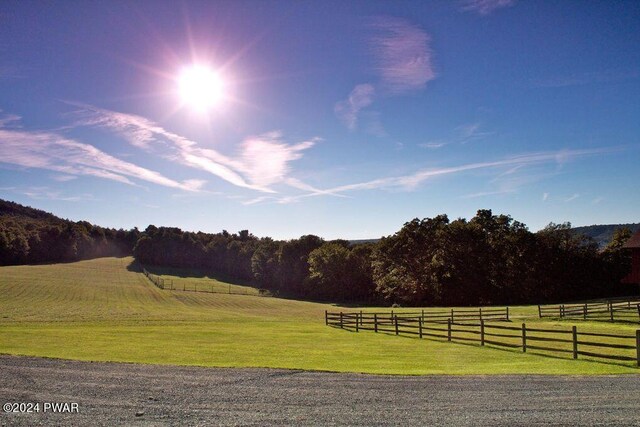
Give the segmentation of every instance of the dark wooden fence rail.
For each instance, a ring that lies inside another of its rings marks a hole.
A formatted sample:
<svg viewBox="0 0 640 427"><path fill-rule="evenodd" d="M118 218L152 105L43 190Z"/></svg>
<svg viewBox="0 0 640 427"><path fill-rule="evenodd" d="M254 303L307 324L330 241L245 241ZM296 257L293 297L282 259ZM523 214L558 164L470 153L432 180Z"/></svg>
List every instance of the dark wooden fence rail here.
<svg viewBox="0 0 640 427"><path fill-rule="evenodd" d="M524 352L528 350L570 354L576 360L579 355L620 361L633 361L640 367L640 330L636 330L636 334L632 335L579 332L575 325L568 329L556 329L529 327L524 323L519 327L502 324L493 324L483 320L470 321L434 320L420 313L346 312L325 312L325 325L356 331L365 330L402 335L413 335L422 338L434 338L457 342L477 342L482 346L489 344L495 346L520 349ZM614 350L608 353L598 352L598 348ZM609 343L597 339L607 338Z"/></svg>
<svg viewBox="0 0 640 427"><path fill-rule="evenodd" d="M502 308L452 309L432 311L430 310L394 312L383 311L377 312L368 311L364 314L368 315L377 315L383 318L396 315L403 318L411 318L420 317L425 321L429 320L434 321L445 321L448 319L452 321L490 320L497 321L509 321L509 306ZM362 311L358 314L363 314ZM352 313L344 313L347 314L354 314Z"/></svg>
<svg viewBox="0 0 640 427"><path fill-rule="evenodd" d="M549 317L554 318L574 318L581 317L584 319L615 321L613 320L640 322L640 299L632 298L634 299L597 302L578 304L566 304L538 306L539 318Z"/></svg>

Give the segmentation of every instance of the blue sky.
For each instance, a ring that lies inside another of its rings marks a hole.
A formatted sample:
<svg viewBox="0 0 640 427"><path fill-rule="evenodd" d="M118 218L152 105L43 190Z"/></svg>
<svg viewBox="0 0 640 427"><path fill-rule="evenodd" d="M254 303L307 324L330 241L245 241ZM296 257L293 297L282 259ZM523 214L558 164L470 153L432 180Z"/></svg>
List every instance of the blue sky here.
<svg viewBox="0 0 640 427"><path fill-rule="evenodd" d="M408 220L446 213L451 218L472 217L479 208L513 216L534 231L553 221L583 225L640 221L640 2L631 1L538 1L504 0L419 1L273 1L177 2L144 1L136 2L39 2L5 1L0 4L0 197L43 209L67 218L118 228L163 225L210 232L248 230L261 237L292 238L311 233L327 238L375 238L395 232ZM205 99L218 101L200 109L192 97L208 93L206 84L193 79L196 95L183 93L184 71L195 64L218 76L219 84Z"/></svg>

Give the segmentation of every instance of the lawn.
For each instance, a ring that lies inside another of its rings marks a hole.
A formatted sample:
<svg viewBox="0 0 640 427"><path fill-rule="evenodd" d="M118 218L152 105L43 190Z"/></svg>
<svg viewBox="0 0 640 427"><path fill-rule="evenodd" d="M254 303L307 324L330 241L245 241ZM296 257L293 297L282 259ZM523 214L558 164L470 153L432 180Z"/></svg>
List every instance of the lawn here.
<svg viewBox="0 0 640 427"><path fill-rule="evenodd" d="M104 258L67 264L0 267L0 353L84 360L227 367L263 367L388 374L578 374L583 375L633 373L640 371L631 364L605 363L554 357L468 345L366 332L355 333L324 325L324 310L342 310L331 305L266 297L163 290L157 288L134 267L132 258ZM523 322L568 327L575 322L538 321L535 307L516 307L511 310L515 325ZM635 331L634 325L612 325L594 322L578 322L579 328L627 333ZM192 278L175 275L174 279L182 281L196 280L204 285L206 280L216 280L216 285L226 282L203 276ZM163 277L172 277L169 271L162 271Z"/></svg>

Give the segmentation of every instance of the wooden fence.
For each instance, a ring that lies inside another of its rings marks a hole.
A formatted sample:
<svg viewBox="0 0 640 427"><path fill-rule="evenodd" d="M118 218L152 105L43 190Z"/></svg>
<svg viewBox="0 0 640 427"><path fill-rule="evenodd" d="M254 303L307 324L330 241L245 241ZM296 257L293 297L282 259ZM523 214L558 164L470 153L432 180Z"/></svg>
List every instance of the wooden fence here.
<svg viewBox="0 0 640 427"><path fill-rule="evenodd" d="M143 272L146 277L159 288L162 289L169 289L173 290L174 288L172 279L166 279L156 275L150 273L144 268L143 267Z"/></svg>
<svg viewBox="0 0 640 427"><path fill-rule="evenodd" d="M578 304L566 304L538 306L538 312L540 318L548 317L553 318L579 318L597 320L640 322L640 299L635 298L624 301L606 301Z"/></svg>
<svg viewBox="0 0 640 427"><path fill-rule="evenodd" d="M182 284L175 284L173 279L166 279L148 272L144 267L143 272L147 278L159 288L169 290L176 290L188 292L198 292L224 294L237 295L244 295L268 297L272 295L267 289L258 289L257 292L250 292L250 288L246 287L242 290L237 290L236 286L229 284L230 285L217 286L212 284L208 285L193 283L188 286L186 281L182 281Z"/></svg>
<svg viewBox="0 0 640 427"><path fill-rule="evenodd" d="M524 323L519 327L502 324L491 324L484 320L472 321L432 320L421 315L380 313L344 312L325 312L325 325L356 331L365 330L403 335L412 335L421 338L432 338L458 342L476 342L483 346L487 344L521 350L525 352L532 350L554 353L571 354L575 360L580 355L596 358L623 361L633 361L640 367L640 329L633 335L579 332L575 325L568 329L556 329L529 327Z"/></svg>
<svg viewBox="0 0 640 427"><path fill-rule="evenodd" d="M402 318L407 318L420 317L425 321L441 321L446 322L449 318L452 322L459 321L485 320L500 321L509 321L509 306L502 308L488 308L458 309L446 309L432 311L432 310L427 311L423 310L418 311L386 312L375 312L369 311L364 314L361 310L359 314L368 316L377 315L383 318L396 315Z"/></svg>

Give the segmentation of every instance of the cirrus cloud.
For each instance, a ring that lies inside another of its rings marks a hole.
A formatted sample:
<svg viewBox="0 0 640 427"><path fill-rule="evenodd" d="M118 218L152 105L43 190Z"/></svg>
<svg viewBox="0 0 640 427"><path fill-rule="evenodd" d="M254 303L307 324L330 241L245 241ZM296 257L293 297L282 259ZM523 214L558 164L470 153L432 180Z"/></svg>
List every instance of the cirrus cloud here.
<svg viewBox="0 0 640 427"><path fill-rule="evenodd" d="M460 10L464 12L469 12L476 13L480 15L485 16L490 14L495 10L503 8L512 6L515 4L515 0L462 0L459 2L460 6Z"/></svg>
<svg viewBox="0 0 640 427"><path fill-rule="evenodd" d="M423 89L428 81L437 77L432 64L432 52L429 46L430 36L420 28L402 19L386 17L375 19L372 23L372 27L377 33L371 40L371 49L375 57L376 68L380 75L384 86L393 93L401 93L413 90Z"/></svg>
<svg viewBox="0 0 640 427"><path fill-rule="evenodd" d="M370 84L358 84L352 91L347 99L336 104L334 110L338 116L346 125L349 129L353 130L357 127L359 111L372 104L375 93L375 88Z"/></svg>
<svg viewBox="0 0 640 427"><path fill-rule="evenodd" d="M85 126L106 128L115 132L133 145L148 152L159 151L162 156L185 166L205 171L235 186L267 193L276 193L272 186L276 184L283 184L291 186L288 178L291 171L291 162L300 159L303 151L312 147L319 139L290 144L285 142L281 133L273 132L247 138L241 143L239 153L234 156L229 156L211 148L204 148L197 143L165 129L155 122L140 116L112 111L78 103L69 103L81 108L73 114L77 116L76 126Z"/></svg>
<svg viewBox="0 0 640 427"><path fill-rule="evenodd" d="M375 71L379 78L377 84L365 83L357 84L350 93L347 99L337 102L334 107L334 111L350 130L356 129L362 110L373 104L374 100L379 94L391 96L424 89L427 82L435 78L436 74L432 62L432 52L429 45L430 37L425 31L403 19L390 17L379 17L370 21L369 27L374 33L369 40L369 47L373 57ZM369 132L377 136L387 136L378 119L374 114L375 118L368 128Z"/></svg>
<svg viewBox="0 0 640 427"><path fill-rule="evenodd" d="M197 180L188 180L179 182L166 177L159 173L119 159L106 153L91 145L79 142L51 132L26 131L7 129L0 129L0 162L31 168L37 168L49 170L73 176L80 175L86 175L111 180L130 185L137 185L130 179L137 179L168 187L191 191L198 191L205 181Z"/></svg>

